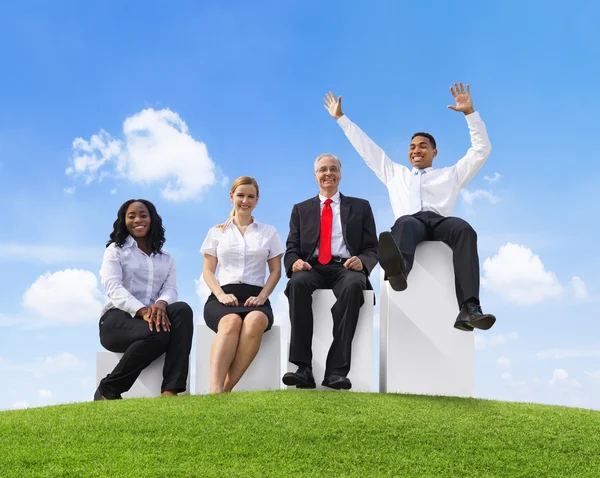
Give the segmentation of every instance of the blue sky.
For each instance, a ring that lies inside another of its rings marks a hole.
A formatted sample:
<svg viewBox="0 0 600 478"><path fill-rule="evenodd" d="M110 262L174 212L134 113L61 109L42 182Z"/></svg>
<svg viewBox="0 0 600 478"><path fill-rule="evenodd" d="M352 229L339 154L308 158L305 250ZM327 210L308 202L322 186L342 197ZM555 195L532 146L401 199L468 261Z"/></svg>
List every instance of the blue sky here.
<svg viewBox="0 0 600 478"><path fill-rule="evenodd" d="M357 155L321 104L328 90L344 96L344 111L397 161L405 163L410 134L423 130L435 135L438 145L437 167L452 165L468 148L468 129L461 115L446 109L452 98L447 90L452 81L470 82L475 106L486 123L494 151L454 210L478 230L483 279L482 305L499 318L495 328L476 337L476 396L600 408L600 324L596 208L600 175L596 149L600 44L600 6L590 1L571 5L567 11L557 2L467 2L442 6L435 2L227 2L177 2L111 2L91 6L76 2L3 4L0 8L0 42L2 49L0 128L0 202L4 219L0 244L0 375L5 385L0 410L90 399L95 388L94 353L100 350L95 312L103 298L97 282L103 249L120 204L133 196L153 200L167 227L167 249L176 256L180 297L191 304L199 320L203 304L195 288L203 263L198 250L209 228L228 216L228 184L239 175L253 175L262 187L256 218L276 226L285 240L291 205L317 193L311 162L323 151L333 152L343 160L342 193L367 198L375 210L378 232L389 228L393 218L386 190ZM66 171L85 155L92 159L70 175ZM271 300L281 301L282 281Z"/></svg>

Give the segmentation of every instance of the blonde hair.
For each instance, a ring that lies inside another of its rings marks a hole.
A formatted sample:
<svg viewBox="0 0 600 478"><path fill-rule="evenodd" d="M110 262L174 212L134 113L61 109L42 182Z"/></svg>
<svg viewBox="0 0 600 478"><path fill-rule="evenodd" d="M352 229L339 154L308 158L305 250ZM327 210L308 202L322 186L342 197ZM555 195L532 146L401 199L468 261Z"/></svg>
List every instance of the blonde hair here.
<svg viewBox="0 0 600 478"><path fill-rule="evenodd" d="M255 186L258 198L259 194L259 187L257 181L253 177L247 176L241 176L236 179L232 184L231 188L230 193L234 193L236 189L240 186L246 185L250 185ZM224 223L214 226L222 231L229 223L233 218L235 214L235 207L233 207L227 219Z"/></svg>

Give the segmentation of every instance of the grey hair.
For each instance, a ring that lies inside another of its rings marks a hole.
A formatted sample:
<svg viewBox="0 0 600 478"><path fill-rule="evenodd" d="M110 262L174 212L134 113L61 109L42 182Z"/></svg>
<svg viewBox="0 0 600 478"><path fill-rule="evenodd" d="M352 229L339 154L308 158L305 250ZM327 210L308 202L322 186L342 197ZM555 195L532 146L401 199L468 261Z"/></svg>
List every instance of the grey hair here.
<svg viewBox="0 0 600 478"><path fill-rule="evenodd" d="M342 164L340 160L337 156L336 156L330 153L323 153L318 156L315 160L314 165L314 169L316 173L317 171L317 166L320 160L326 158L326 157L330 157L337 161L340 171L342 167Z"/></svg>

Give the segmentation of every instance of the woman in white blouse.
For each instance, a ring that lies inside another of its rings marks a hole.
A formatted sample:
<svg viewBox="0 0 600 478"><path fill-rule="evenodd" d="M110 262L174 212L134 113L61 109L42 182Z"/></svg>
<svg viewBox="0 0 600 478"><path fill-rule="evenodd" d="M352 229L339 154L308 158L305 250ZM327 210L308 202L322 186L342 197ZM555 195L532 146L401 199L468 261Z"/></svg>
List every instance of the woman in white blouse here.
<svg viewBox="0 0 600 478"><path fill-rule="evenodd" d="M174 261L170 254L162 249L165 239L161 218L151 202L140 199L126 201L120 208L106 248L100 273L102 284L108 297L100 322L100 342L109 351L125 354L112 372L101 380L94 396L94 400L120 399L122 393L130 389L143 369L166 352L161 391L162 395L175 395L186 390L189 360L193 331L193 312L187 303L177 302L176 271Z"/></svg>
<svg viewBox="0 0 600 478"><path fill-rule="evenodd" d="M230 193L233 209L227 221L210 229L201 249L204 256L203 278L212 292L204 308L205 323L217 334L212 344L210 356L210 393L230 392L240 379L258 352L263 333L273 326L273 313L268 298L276 286L281 276L281 257L285 249L274 226L257 222L252 215L259 198L259 186L252 177L242 176L233 182ZM265 283L267 264L269 271L269 276ZM215 275L218 264L219 268L218 281Z"/></svg>

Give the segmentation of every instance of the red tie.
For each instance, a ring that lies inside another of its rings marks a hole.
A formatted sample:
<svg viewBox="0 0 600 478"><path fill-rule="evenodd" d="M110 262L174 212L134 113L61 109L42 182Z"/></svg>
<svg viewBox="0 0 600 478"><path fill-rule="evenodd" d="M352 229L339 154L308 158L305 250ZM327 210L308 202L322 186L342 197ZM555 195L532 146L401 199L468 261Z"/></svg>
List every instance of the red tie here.
<svg viewBox="0 0 600 478"><path fill-rule="evenodd" d="M331 198L327 198L325 201L321 216L321 225L319 249L318 260L323 265L327 264L332 260L331 249L332 217L332 209L330 205L332 201Z"/></svg>

